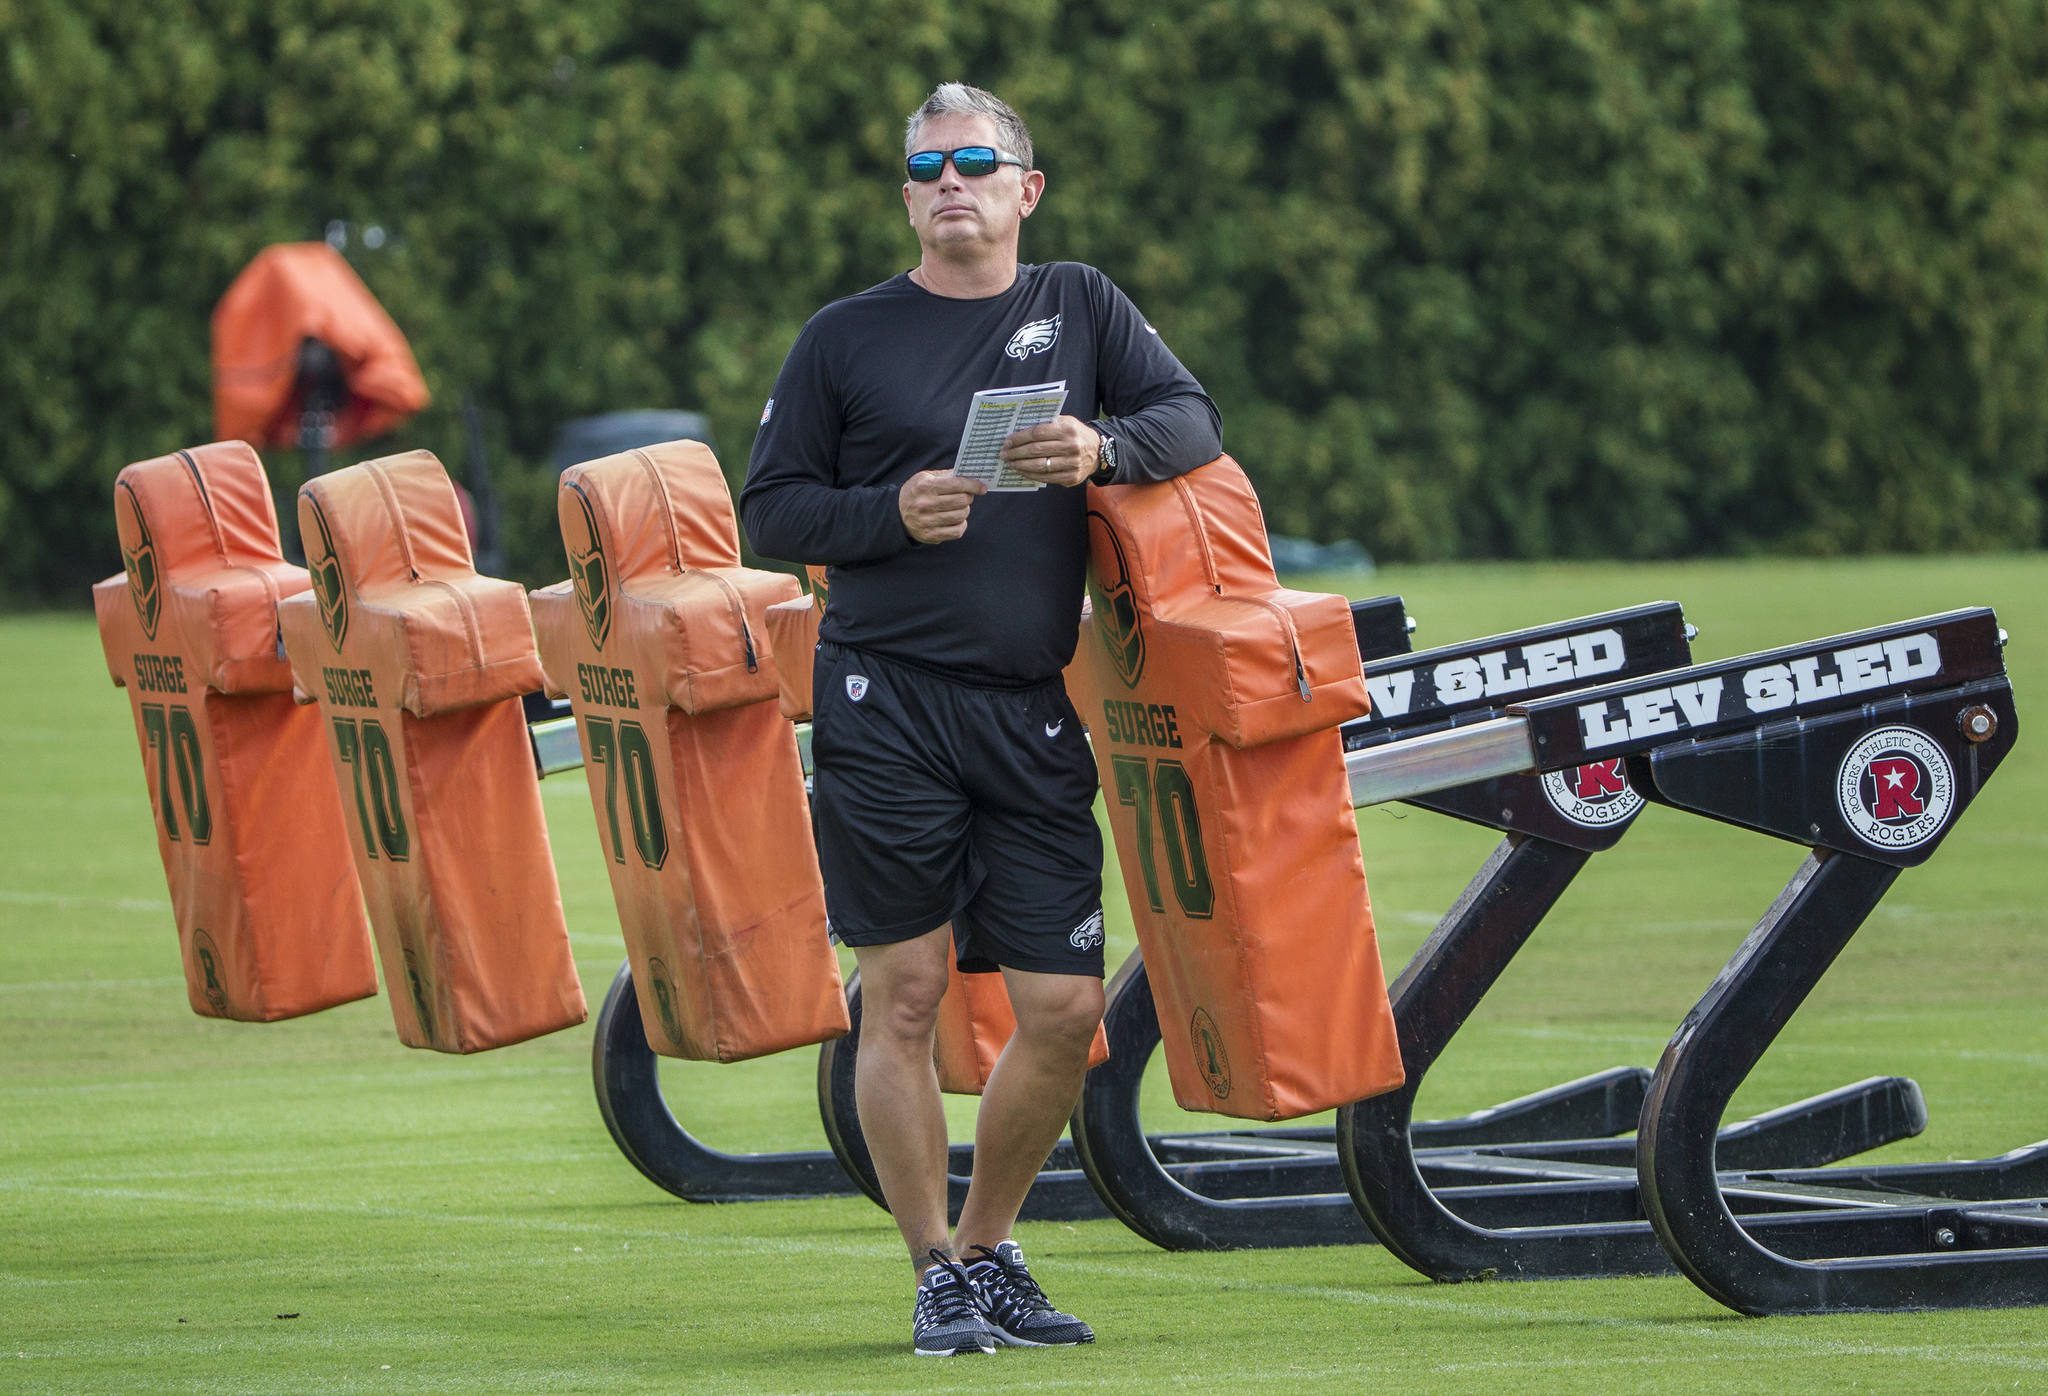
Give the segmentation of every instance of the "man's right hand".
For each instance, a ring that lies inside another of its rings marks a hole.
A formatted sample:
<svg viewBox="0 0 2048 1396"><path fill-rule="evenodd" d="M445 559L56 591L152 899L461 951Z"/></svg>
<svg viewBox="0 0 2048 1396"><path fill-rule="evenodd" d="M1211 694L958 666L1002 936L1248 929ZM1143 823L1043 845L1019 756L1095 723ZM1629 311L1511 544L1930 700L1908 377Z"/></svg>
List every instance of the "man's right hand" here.
<svg viewBox="0 0 2048 1396"><path fill-rule="evenodd" d="M930 544L958 539L965 533L972 499L986 492L986 483L958 476L947 469L914 473L899 490L899 509L907 534L918 543Z"/></svg>

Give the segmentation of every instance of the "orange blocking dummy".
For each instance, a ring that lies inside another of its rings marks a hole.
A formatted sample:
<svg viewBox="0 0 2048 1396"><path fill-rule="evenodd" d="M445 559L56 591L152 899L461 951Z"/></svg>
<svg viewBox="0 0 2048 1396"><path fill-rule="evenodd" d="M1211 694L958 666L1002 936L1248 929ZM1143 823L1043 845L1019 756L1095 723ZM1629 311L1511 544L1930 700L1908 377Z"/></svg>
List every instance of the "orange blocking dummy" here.
<svg viewBox="0 0 2048 1396"><path fill-rule="evenodd" d="M1368 711L1356 641L1344 599L1278 587L1257 499L1237 463L1225 456L1180 479L1149 485L1090 487L1092 628L1083 638L1087 675L1072 695L1088 722L1121 866L1155 1000L1175 1099L1185 1108L1266 1121L1295 1117L1393 1089L1404 1079L1376 942L1337 726Z"/></svg>
<svg viewBox="0 0 2048 1396"><path fill-rule="evenodd" d="M360 892L346 849L341 807L327 780L319 719L291 702L291 675L277 648L278 600L307 589L307 572L283 562L268 481L253 449L226 441L127 466L116 479L116 520L125 571L94 586L95 611L111 676L129 692L179 938L191 1007L202 1016L257 1021L296 1017L377 992Z"/></svg>
<svg viewBox="0 0 2048 1396"><path fill-rule="evenodd" d="M820 590L812 595L799 596L769 605L763 614L777 673L779 711L787 718L805 722L811 716L815 649L824 592Z"/></svg>
<svg viewBox="0 0 2048 1396"><path fill-rule="evenodd" d="M583 1022L587 1007L573 963L519 694L542 687L524 592L516 583L477 576L452 483L431 453L417 451L359 464L312 480L299 493L299 520L314 588L278 608L298 690L319 704L359 875L365 891L399 1037L409 1045L465 1054L517 1042Z"/></svg>
<svg viewBox="0 0 2048 1396"><path fill-rule="evenodd" d="M798 597L798 584L785 574L742 568L730 495L715 457L699 442L672 442L576 465L563 473L557 508L572 580L532 594L532 610L551 691L568 695L577 721L589 786L649 1043L663 1055L730 1062L838 1037L850 1027L837 962L828 940L822 891L794 732L779 710L775 652L764 614L773 604Z"/></svg>

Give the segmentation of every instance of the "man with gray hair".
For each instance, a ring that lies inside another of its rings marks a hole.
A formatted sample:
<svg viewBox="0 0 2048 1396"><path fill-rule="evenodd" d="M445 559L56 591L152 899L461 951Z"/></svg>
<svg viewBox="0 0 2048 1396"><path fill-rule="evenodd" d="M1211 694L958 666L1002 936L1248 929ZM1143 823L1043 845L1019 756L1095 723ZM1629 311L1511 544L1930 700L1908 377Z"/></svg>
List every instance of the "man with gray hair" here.
<svg viewBox="0 0 2048 1396"><path fill-rule="evenodd" d="M922 253L917 267L814 315L789 353L761 419L740 510L753 548L766 556L827 565L830 585L814 672L815 825L831 927L859 960L863 1001L855 1096L876 1172L917 1273L913 1350L929 1356L1093 1341L1089 1325L1052 1307L1010 1235L1025 1195L1072 1112L1102 1009L1101 839L1093 816L1096 770L1060 675L1075 652L1088 553L1085 485L1171 479L1221 454L1216 408L1127 298L1100 272L1077 263L1018 264L1019 232L1046 188L1023 121L990 92L946 82L908 120L903 198ZM981 1096L971 1186L954 1233L947 1231L947 1132L931 1054L950 952L963 972L1001 972L1018 1023ZM1009 436L1000 455L1018 473L1049 488L996 492L951 470L974 393L1063 381L1067 414Z"/></svg>

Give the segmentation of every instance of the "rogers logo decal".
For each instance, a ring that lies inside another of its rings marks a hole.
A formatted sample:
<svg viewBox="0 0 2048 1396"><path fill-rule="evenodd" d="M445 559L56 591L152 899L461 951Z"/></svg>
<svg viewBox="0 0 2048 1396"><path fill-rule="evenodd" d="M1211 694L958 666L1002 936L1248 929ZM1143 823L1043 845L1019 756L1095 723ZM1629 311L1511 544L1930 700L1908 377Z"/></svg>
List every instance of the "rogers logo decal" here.
<svg viewBox="0 0 2048 1396"><path fill-rule="evenodd" d="M1837 803L1845 820L1858 837L1875 847L1896 850L1915 848L1940 834L1954 808L1955 778L1949 759L1938 743L1916 728L1888 727L1871 732L1851 747L1844 757L1837 778Z"/></svg>
<svg viewBox="0 0 2048 1396"><path fill-rule="evenodd" d="M1541 780L1545 795L1555 809L1567 819L1584 827L1599 828L1611 826L1627 820L1643 807L1644 799L1628 782L1623 759L1615 758L1583 765L1572 770L1546 773Z"/></svg>

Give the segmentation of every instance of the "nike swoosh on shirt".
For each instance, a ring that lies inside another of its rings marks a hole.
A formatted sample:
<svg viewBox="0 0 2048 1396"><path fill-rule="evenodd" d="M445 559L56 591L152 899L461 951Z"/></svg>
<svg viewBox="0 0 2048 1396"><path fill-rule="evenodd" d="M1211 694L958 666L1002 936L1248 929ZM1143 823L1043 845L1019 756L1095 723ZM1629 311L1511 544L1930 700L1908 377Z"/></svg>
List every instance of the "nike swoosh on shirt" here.
<svg viewBox="0 0 2048 1396"><path fill-rule="evenodd" d="M1051 724L1046 724L1044 728L1045 734L1048 738L1054 738L1058 736L1064 725L1063 718L1059 723Z"/></svg>

